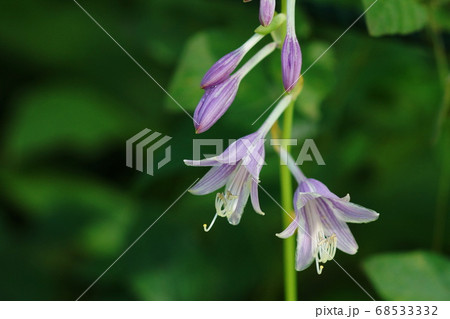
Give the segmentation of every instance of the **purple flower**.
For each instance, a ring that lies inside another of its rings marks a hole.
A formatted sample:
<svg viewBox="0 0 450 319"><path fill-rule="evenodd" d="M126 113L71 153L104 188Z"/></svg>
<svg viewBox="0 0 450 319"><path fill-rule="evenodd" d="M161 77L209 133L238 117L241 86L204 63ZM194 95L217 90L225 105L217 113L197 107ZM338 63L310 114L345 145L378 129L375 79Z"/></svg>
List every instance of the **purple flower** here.
<svg viewBox="0 0 450 319"><path fill-rule="evenodd" d="M274 0L260 0L260 5L259 18L261 25L266 26L268 26L271 22L274 15L276 1Z"/></svg>
<svg viewBox="0 0 450 319"><path fill-rule="evenodd" d="M333 259L337 248L349 254L356 254L358 246L347 224L348 223L365 223L373 221L378 218L379 214L374 211L350 202L350 195L340 198L331 192L323 183L311 178L306 179L299 168L293 162L292 158L288 157L288 165L292 173L299 183L299 185L294 195L294 201L295 217L292 223L281 233L276 235L281 238L286 238L292 236L296 230L298 231L297 240L296 268L298 271L306 269L315 259L317 271L320 275L324 267L318 263L325 263Z"/></svg>
<svg viewBox="0 0 450 319"><path fill-rule="evenodd" d="M295 0L288 0L287 9L287 33L283 44L281 56L282 67L283 83L284 87L287 92L290 92L295 86L300 77L302 62L302 56L300 46L296 36L295 29Z"/></svg>
<svg viewBox="0 0 450 319"><path fill-rule="evenodd" d="M205 232L209 230L218 216L227 218L230 224L237 225L240 221L245 206L250 196L254 210L260 214L264 214L259 206L258 192L259 174L264 163L264 155L265 157L263 133L258 131L232 143L222 154L214 157L196 161L192 160L185 160L185 164L192 166L213 166L200 181L190 189L191 193L197 195L203 195L211 193L224 186L225 190L221 193L217 193L215 202L216 214L212 222L208 228L204 225Z"/></svg>
<svg viewBox="0 0 450 319"><path fill-rule="evenodd" d="M194 113L194 125L197 133L201 133L206 131L217 122L217 121L228 109L234 100L238 90L241 81L249 71L276 48L276 43L272 42L265 46L242 66L241 68L230 77L217 85L208 87L200 101Z"/></svg>
<svg viewBox="0 0 450 319"><path fill-rule="evenodd" d="M230 74L234 71L242 59L249 50L264 37L259 34L255 34L240 47L237 49L227 54L217 61L207 72L204 76L201 82L201 88L205 89L219 84L229 78Z"/></svg>

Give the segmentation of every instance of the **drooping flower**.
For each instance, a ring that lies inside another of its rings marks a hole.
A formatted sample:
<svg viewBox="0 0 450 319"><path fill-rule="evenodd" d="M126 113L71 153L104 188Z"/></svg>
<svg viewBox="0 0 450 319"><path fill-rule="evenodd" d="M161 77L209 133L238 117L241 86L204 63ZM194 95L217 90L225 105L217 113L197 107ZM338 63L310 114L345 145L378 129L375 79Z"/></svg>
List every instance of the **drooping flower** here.
<svg viewBox="0 0 450 319"><path fill-rule="evenodd" d="M294 203L295 217L289 226L277 236L281 238L291 237L297 229L297 240L296 269L300 271L305 269L315 260L318 274L322 272L323 266L319 263L325 263L333 259L337 248L346 253L353 254L357 253L358 246L349 228L347 223L366 223L376 220L379 214L374 211L350 202L350 195L340 198L333 193L321 182L311 178L306 178L284 149L281 154L291 170L299 185L294 195Z"/></svg>
<svg viewBox="0 0 450 319"><path fill-rule="evenodd" d="M216 214L211 224L208 228L204 225L205 231L209 231L212 225L218 216L227 218L230 224L237 225L240 221L245 206L250 195L254 210L260 214L264 214L259 206L258 192L259 174L264 163L264 138L259 130L234 142L221 154L214 157L196 161L192 160L185 160L186 164L192 166L213 166L201 180L189 190L192 194L199 195L203 195L211 193L224 186L225 190L221 193L217 193L215 202Z"/></svg>
<svg viewBox="0 0 450 319"><path fill-rule="evenodd" d="M217 85L229 78L230 74L233 72L247 52L265 36L258 34L254 34L250 39L245 42L242 46L235 50L227 54L217 61L206 73L203 78L201 82L201 88L207 89L209 87Z"/></svg>
<svg viewBox="0 0 450 319"><path fill-rule="evenodd" d="M275 0L260 0L260 5L259 18L261 25L266 26L268 26L271 22L274 15L276 2Z"/></svg>
<svg viewBox="0 0 450 319"><path fill-rule="evenodd" d="M259 214L263 214L259 204L258 191L259 175L263 165L265 156L264 139L275 122L292 101L292 95L286 95L280 101L275 108L257 131L238 140L233 143L220 155L201 160L185 160L185 164L191 166L213 166L205 175L205 176L190 189L191 193L197 195L203 195L211 193L225 186L225 190L217 194L215 203L216 213L209 227L204 226L205 231L209 231L217 216L226 217L231 224L236 225L239 223L245 206L250 196L254 210Z"/></svg>
<svg viewBox="0 0 450 319"><path fill-rule="evenodd" d="M226 80L215 86L207 88L194 113L194 125L197 133L201 133L206 131L217 122L217 121L228 109L234 100L238 90L241 81L249 71L268 55L273 52L276 47L276 43L273 42L268 44L264 47L243 65L239 70Z"/></svg>
<svg viewBox="0 0 450 319"><path fill-rule="evenodd" d="M289 92L294 88L300 77L302 62L302 56L300 46L296 36L295 27L295 0L287 0L287 31L285 39L283 44L281 56L282 68L282 72L283 84L286 91Z"/></svg>

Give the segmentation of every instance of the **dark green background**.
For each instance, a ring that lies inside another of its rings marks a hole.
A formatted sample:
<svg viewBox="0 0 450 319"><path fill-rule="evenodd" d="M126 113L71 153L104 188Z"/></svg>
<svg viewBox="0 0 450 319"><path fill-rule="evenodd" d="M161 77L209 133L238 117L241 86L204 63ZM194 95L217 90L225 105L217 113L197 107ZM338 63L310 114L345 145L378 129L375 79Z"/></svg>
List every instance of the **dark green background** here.
<svg viewBox="0 0 450 319"><path fill-rule="evenodd" d="M183 166L182 159L192 158L193 123L165 94L73 1L1 1L0 8L0 300L74 300L197 178L207 170ZM335 259L376 299L450 299L450 268L448 258L450 243L448 234L434 244L438 254L428 253L433 245L439 184L449 188L449 132L445 126L437 143L432 142L443 97L428 24L422 25L430 1L421 1L416 26L412 20L411 30L380 37L370 36L364 17L305 74L305 88L296 105L294 138L314 138L327 166L305 163L304 174L322 181L339 196L350 193L354 202L377 210L381 219L366 225L350 225L361 249L355 257L338 252ZM261 205L267 216L258 216L248 205L240 225L235 228L220 218L210 233L203 233L202 223L209 223L214 213L214 194L201 197L185 194L82 299L88 300L283 300L282 241L274 235L282 230L280 208L262 192ZM78 1L82 6L165 88L192 114L202 92L198 87L202 75L216 59L242 44L258 25L258 0L244 5L240 0L168 0ZM257 129L251 124L282 92L278 51L247 75L229 112L201 138L238 138ZM303 71L362 13L368 1L298 0L297 32L303 53ZM334 263L328 263L322 275L317 275L314 266L298 274L300 300L368 300L368 296ZM125 141L146 127L172 137L172 161L151 177L125 166ZM262 186L279 200L278 160L273 150L267 147L267 164L261 173ZM438 1L437 34L449 47L448 2ZM448 205L438 225L448 224ZM448 194L444 191L440 201L448 204ZM394 22L378 20L384 26Z"/></svg>

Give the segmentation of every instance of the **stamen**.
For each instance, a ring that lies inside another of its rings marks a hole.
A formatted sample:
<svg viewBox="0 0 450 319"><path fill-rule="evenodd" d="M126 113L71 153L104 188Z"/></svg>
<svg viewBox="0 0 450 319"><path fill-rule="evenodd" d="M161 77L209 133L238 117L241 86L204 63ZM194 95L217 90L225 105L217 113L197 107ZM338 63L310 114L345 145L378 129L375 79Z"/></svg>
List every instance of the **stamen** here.
<svg viewBox="0 0 450 319"><path fill-rule="evenodd" d="M228 189L225 196L223 193L217 193L216 198L215 204L216 212L219 216L224 217L229 217L234 211L236 207L239 196L235 195L233 195Z"/></svg>
<svg viewBox="0 0 450 319"><path fill-rule="evenodd" d="M215 215L208 228L207 225L208 224L203 224L203 227L205 232L209 232L210 228L211 229L215 222L218 215L219 214L215 214Z"/></svg>
<svg viewBox="0 0 450 319"><path fill-rule="evenodd" d="M335 234L328 237L325 236L322 230L317 233L318 241L315 255L316 263L316 267L318 274L321 274L324 266L320 265L319 267L319 263L325 263L333 259L335 255L337 246L337 238Z"/></svg>

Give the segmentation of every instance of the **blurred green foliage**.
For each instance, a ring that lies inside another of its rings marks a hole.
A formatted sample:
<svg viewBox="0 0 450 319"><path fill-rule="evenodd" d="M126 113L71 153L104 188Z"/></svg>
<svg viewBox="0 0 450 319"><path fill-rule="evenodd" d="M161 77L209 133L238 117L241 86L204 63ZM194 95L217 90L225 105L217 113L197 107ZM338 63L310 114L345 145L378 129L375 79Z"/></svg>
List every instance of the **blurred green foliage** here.
<svg viewBox="0 0 450 319"><path fill-rule="evenodd" d="M373 282L377 290L384 299L389 300L450 300L450 260L439 255L427 252L419 252L405 253L402 254L396 253L385 254L371 257L365 262L365 267L369 276Z"/></svg>
<svg viewBox="0 0 450 319"><path fill-rule="evenodd" d="M186 115L73 1L22 1L0 3L0 130L0 252L3 257L0 266L1 300L74 300L205 170L185 167L181 160L192 157L193 124ZM305 173L326 183L337 195L352 194L352 201L379 211L379 222L350 226L361 248L355 257L338 252L337 261L374 296L381 299L448 299L448 270L449 236L438 236L435 255L428 252L437 228L448 223L448 193L439 196L445 210L436 229L435 216L439 185L445 185L449 172L448 121L437 144L432 144L437 118L443 98L429 26L431 20L444 44L449 47L449 1L378 0L371 10L317 61L322 54L372 2L368 1L298 0L297 32L302 48L305 86L296 106L294 139L314 138L327 166L304 163ZM265 217L258 216L248 207L238 228L221 219L207 235L202 228L214 215L214 194L201 197L186 194L101 279L82 299L108 300L283 300L281 241L273 235L281 230L281 211L269 197L260 194ZM258 25L258 0L245 4L240 1L176 0L78 1L187 111L192 112L201 96L200 78L214 61L242 44ZM238 138L255 130L251 123L282 93L279 51L255 68L241 84L236 100L222 119L200 138ZM172 137L172 160L152 177L125 167L125 141L146 127ZM312 267L299 274L299 298L305 300L367 300L367 296L332 262L319 277ZM278 158L267 146L267 164L261 174L262 186L279 199ZM420 294L405 293L420 284ZM418 250L422 253L403 253Z"/></svg>

